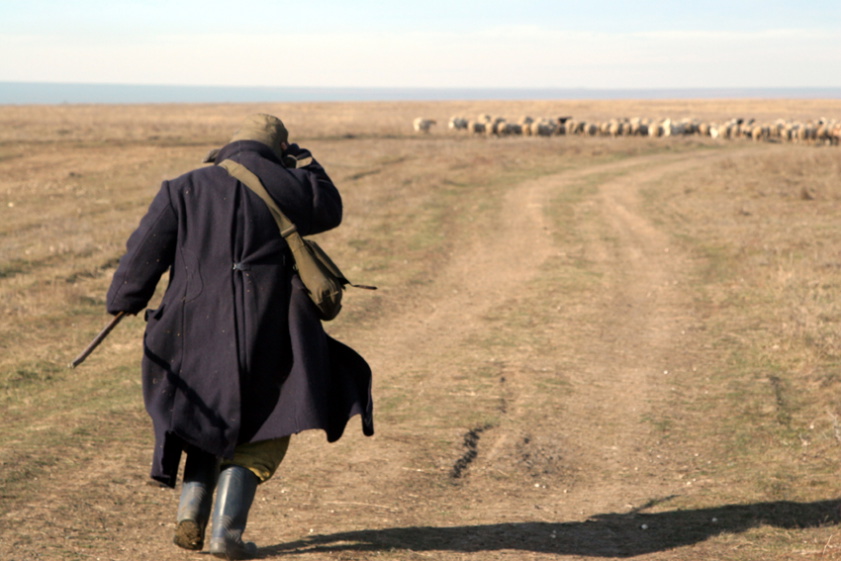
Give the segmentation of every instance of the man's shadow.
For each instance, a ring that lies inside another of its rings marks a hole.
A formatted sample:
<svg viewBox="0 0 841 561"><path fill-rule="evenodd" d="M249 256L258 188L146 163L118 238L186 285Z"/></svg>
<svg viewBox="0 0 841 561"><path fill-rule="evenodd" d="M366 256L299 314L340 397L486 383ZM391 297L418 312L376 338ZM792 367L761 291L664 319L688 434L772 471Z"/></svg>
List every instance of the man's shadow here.
<svg viewBox="0 0 841 561"><path fill-rule="evenodd" d="M690 510L679 510L650 514L639 512L644 508L669 499L662 499L630 513L596 515L583 522L526 522L447 527L424 526L363 530L311 536L297 541L261 548L261 558L307 552L371 552L397 550L422 551L449 551L465 553L504 550L520 550L528 552L597 557L631 557L699 543L711 537L727 533L739 533L764 525L790 529L811 528L839 524L841 499L804 503L781 501Z"/></svg>

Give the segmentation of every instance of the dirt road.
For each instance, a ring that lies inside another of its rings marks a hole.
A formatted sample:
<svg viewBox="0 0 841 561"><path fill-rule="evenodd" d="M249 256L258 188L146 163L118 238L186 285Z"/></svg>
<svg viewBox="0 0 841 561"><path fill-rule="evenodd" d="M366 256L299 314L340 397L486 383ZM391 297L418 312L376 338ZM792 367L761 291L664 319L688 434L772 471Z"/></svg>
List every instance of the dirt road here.
<svg viewBox="0 0 841 561"><path fill-rule="evenodd" d="M406 416L406 426L382 426L376 442L349 446L340 453L353 466L371 466L335 481L320 508L334 504L337 516L359 530L340 530L318 515L297 530L317 522L310 539L288 543L289 528L278 528L277 543L268 553L346 551L351 558L372 556L396 548L419 558L492 558L625 557L662 551L719 532L713 524L706 531L684 521L654 530L644 529L630 513L684 491L682 452L658 445L656 410L669 402L670 377L691 371L693 346L687 259L645 215L641 189L706 163L716 155L685 154L642 157L575 170L518 184L508 192L497 236L476 235L458 241L458 252L430 285L419 289L415 303L396 324L363 336L358 344L369 349L380 387L387 392L400 388L413 395L418 414ZM575 238L557 238L558 227L546 213L557 193L586 182L592 191L575 205ZM574 294L551 288L552 277L584 261L590 279ZM475 422L457 433L430 410L444 416L475 408ZM450 456L435 456L439 441L452 442ZM305 464L318 461L315 455L301 460Z"/></svg>

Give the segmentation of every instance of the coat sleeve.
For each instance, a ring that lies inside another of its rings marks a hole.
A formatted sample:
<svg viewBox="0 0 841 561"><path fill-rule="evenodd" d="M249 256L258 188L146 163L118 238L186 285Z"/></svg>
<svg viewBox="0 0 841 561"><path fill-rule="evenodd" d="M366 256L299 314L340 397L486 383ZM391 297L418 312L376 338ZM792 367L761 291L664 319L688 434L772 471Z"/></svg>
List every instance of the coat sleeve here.
<svg viewBox="0 0 841 561"><path fill-rule="evenodd" d="M172 206L168 182L164 182L138 227L130 236L127 243L127 251L120 261L107 294L106 305L108 313L113 314L123 311L134 314L144 309L153 295L163 273L169 269L173 263L177 237L178 226L177 215Z"/></svg>
<svg viewBox="0 0 841 561"><path fill-rule="evenodd" d="M311 196L307 217L298 217L296 224L302 235L316 234L336 227L342 222L343 207L340 193L324 169L312 155L310 151L295 144L291 144L286 152L296 158L299 166L289 171Z"/></svg>

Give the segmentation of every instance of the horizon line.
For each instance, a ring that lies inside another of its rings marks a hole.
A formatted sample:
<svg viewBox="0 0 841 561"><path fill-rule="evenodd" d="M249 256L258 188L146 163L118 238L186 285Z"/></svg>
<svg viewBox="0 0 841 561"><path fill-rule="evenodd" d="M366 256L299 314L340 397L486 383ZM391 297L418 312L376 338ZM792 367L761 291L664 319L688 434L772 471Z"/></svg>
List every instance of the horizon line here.
<svg viewBox="0 0 841 561"><path fill-rule="evenodd" d="M197 103L273 103L352 102L523 101L620 100L763 99L841 99L841 87L808 87L804 86L758 87L717 87L713 86L695 87L684 86L635 88L631 87L541 87L421 86L227 86L172 84L92 83L78 82L30 82L0 81L0 105L47 105Z"/></svg>
<svg viewBox="0 0 841 561"><path fill-rule="evenodd" d="M244 85L209 84L116 82L55 81L37 80L0 80L0 84L84 86L131 87L160 87L219 89L268 89L272 90L285 89L314 90L475 90L484 91L488 90L517 91L552 90L565 91L659 91L663 90L676 91L700 91L717 90L736 91L773 90L781 91L824 90L841 91L841 85L831 86L804 85L798 86L758 86L754 85L734 86L730 85L712 86L683 86L679 85L667 86L618 86L604 87L580 85L570 86L494 86L457 85L435 86L393 85Z"/></svg>

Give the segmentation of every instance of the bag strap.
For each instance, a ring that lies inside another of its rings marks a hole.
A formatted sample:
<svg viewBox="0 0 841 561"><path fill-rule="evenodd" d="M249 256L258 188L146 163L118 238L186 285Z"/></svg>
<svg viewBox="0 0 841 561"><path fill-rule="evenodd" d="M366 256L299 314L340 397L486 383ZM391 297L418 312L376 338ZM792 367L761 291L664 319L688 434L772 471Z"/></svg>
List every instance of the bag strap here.
<svg viewBox="0 0 841 561"><path fill-rule="evenodd" d="M301 235L297 232L297 228L281 210L277 204L268 192L262 182L256 175L243 165L229 159L227 159L217 164L226 170L229 174L243 183L258 195L267 205L278 226L281 235L288 243L296 237L301 241ZM303 244L303 240L298 243Z"/></svg>
<svg viewBox="0 0 841 561"><path fill-rule="evenodd" d="M307 251L305 242L294 223L282 212L277 204L268 192L260 179L245 166L230 159L227 159L216 164L225 169L233 177L237 179L252 190L265 202L277 224L281 235L286 241L295 257L302 251ZM335 276L343 283L353 287L371 290L376 290L376 286L354 284L349 281L323 251L319 249L322 262L326 262Z"/></svg>
<svg viewBox="0 0 841 561"><path fill-rule="evenodd" d="M297 263L304 252L308 251L302 236L298 233L297 228L282 211L268 192L260 179L246 167L230 159L227 159L217 164L257 194L266 204L276 222L281 235L287 243Z"/></svg>

